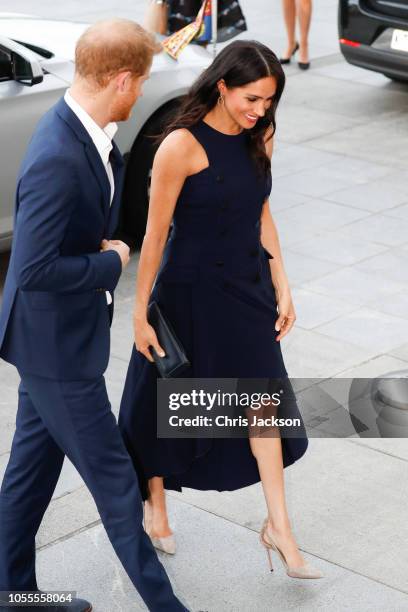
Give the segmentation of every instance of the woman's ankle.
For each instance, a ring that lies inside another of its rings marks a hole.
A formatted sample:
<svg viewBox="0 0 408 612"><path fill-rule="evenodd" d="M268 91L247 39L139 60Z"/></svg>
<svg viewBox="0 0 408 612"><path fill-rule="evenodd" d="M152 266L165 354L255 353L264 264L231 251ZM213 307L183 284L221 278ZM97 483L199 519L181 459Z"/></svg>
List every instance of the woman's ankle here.
<svg viewBox="0 0 408 612"><path fill-rule="evenodd" d="M292 535L292 531L291 526L289 522L280 522L274 521L268 517L267 525L267 529L277 536L287 537Z"/></svg>

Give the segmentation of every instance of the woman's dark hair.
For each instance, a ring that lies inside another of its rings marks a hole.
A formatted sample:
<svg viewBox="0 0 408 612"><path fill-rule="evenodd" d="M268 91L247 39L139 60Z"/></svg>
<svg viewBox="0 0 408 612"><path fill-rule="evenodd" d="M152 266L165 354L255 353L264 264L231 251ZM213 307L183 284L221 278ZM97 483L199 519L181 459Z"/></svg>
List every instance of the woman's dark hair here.
<svg viewBox="0 0 408 612"><path fill-rule="evenodd" d="M255 126L247 131L250 135L249 144L251 155L261 173L267 173L270 169L270 160L266 152L264 140L269 127L268 141L274 134L276 129L275 113L285 85L285 76L282 66L273 51L263 44L254 40L237 40L224 47L221 51L193 84L180 106L176 115L167 126L159 139L159 143L171 132L177 129L190 127L202 119L217 103L219 96L217 83L220 79L224 79L227 88L239 87L269 76L275 77L276 83L276 90L270 106L263 117L259 118Z"/></svg>

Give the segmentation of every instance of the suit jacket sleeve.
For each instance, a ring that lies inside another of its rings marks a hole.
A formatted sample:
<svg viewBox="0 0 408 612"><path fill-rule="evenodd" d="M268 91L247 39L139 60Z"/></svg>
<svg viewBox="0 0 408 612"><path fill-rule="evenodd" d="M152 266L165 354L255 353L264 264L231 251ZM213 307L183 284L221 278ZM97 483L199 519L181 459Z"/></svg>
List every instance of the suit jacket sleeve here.
<svg viewBox="0 0 408 612"><path fill-rule="evenodd" d="M60 250L71 216L79 208L80 192L75 169L66 158L55 157L38 159L23 175L18 183L16 224L13 248L14 252L14 270L17 285L21 290L63 292L77 292L103 288L114 291L122 271L121 257L115 251L99 252L76 256L62 256Z"/></svg>

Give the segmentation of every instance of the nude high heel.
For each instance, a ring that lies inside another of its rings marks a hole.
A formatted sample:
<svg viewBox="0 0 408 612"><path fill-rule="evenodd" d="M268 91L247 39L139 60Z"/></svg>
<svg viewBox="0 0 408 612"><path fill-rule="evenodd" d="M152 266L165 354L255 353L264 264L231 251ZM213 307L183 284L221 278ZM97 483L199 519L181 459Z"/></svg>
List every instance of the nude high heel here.
<svg viewBox="0 0 408 612"><path fill-rule="evenodd" d="M267 524L268 520L266 519L262 527L260 534L260 540L262 544L266 549L270 570L272 573L273 569L271 551L272 549L277 552L286 570L287 575L293 578L313 579L322 578L323 576L322 572L308 563L299 567L289 567L284 555L274 542L271 536L267 531Z"/></svg>
<svg viewBox="0 0 408 612"><path fill-rule="evenodd" d="M150 537L154 547L159 550L168 554L174 555L176 551L176 544L175 539L173 534L165 537L154 537L148 536Z"/></svg>
<svg viewBox="0 0 408 612"><path fill-rule="evenodd" d="M171 555L174 555L176 551L176 545L175 538L173 534L163 537L152 537L149 533L146 528L145 515L145 503L143 503L143 527L146 532L149 536L151 540L153 545L156 549Z"/></svg>

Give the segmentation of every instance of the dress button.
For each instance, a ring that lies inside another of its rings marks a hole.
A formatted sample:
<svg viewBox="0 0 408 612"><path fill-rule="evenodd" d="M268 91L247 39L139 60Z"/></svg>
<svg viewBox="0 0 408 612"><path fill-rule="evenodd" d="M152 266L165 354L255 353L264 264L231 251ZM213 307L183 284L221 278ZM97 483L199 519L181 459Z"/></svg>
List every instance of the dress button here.
<svg viewBox="0 0 408 612"><path fill-rule="evenodd" d="M256 249L252 249L249 253L250 256L253 257L257 257L258 255L258 250Z"/></svg>
<svg viewBox="0 0 408 612"><path fill-rule="evenodd" d="M228 281L224 281L223 286L226 290L227 289L231 287L231 283Z"/></svg>
<svg viewBox="0 0 408 612"><path fill-rule="evenodd" d="M216 177L216 181L220 183L223 182L224 178L222 175L217 175Z"/></svg>
<svg viewBox="0 0 408 612"><path fill-rule="evenodd" d="M261 276L259 272L254 276L253 280L255 284L256 283L257 283L261 281Z"/></svg>
<svg viewBox="0 0 408 612"><path fill-rule="evenodd" d="M221 206L221 210L225 211L228 210L228 205L226 204L222 204Z"/></svg>
<svg viewBox="0 0 408 612"><path fill-rule="evenodd" d="M222 261L217 261L216 264L216 266L221 267L225 266L224 265L224 262Z"/></svg>
<svg viewBox="0 0 408 612"><path fill-rule="evenodd" d="M228 229L226 228L224 228L220 230L220 235L222 236L226 236L228 232Z"/></svg>

